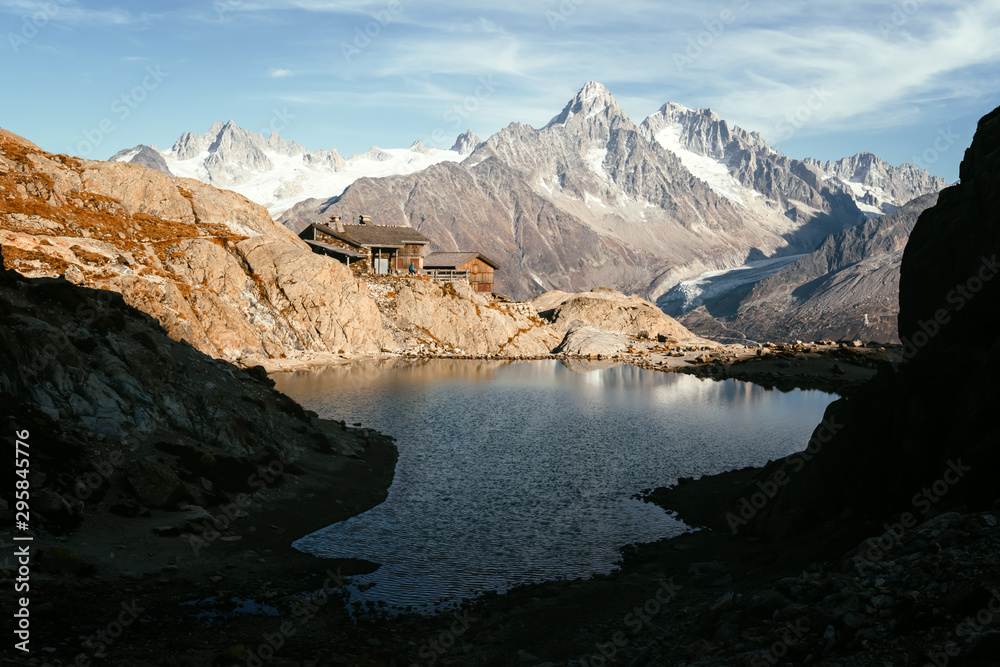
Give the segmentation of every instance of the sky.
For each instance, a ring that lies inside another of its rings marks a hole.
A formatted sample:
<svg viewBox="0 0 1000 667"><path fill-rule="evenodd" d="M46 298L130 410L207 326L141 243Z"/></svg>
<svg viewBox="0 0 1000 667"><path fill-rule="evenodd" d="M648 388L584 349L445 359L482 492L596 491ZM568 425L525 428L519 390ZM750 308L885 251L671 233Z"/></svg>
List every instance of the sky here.
<svg viewBox="0 0 1000 667"><path fill-rule="evenodd" d="M589 79L604 83L636 124L669 100L693 108L709 107L730 123L762 134L767 141L790 157L830 160L869 150L893 164L911 162L953 183L979 118L1000 104L1000 0L934 0L789 2L774 0L561 0L491 3L468 0L177 0L171 3L58 0L0 0L0 57L5 83L0 101L0 126L30 139L48 151L100 160L143 142L167 149L184 131L205 132L215 121L228 120L266 136L273 130L311 150L334 148L346 157L374 146L402 148L418 139L447 149L467 127L484 139L514 121L540 127L547 123Z"/></svg>

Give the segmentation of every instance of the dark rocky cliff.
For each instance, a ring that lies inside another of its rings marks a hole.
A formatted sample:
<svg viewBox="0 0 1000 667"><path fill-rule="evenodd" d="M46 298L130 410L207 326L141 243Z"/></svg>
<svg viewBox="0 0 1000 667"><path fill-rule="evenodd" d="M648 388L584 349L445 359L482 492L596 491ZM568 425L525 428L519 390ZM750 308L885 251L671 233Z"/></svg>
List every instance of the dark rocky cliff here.
<svg viewBox="0 0 1000 667"><path fill-rule="evenodd" d="M758 475L758 481L774 480L777 473L788 475L775 498L757 510L747 528L756 533L777 536L820 522L856 515L882 516L894 512L909 512L919 516L942 504L966 503L973 507L988 505L997 495L996 473L1000 462L1000 428L994 416L1000 397L996 378L1000 371L1000 267L996 266L1000 243L1000 115L1000 108L984 117L961 166L961 183L942 192L938 204L920 215L902 259L899 328L904 344L902 362L886 365L871 382L830 406L805 455L797 454L769 465Z"/></svg>
<svg viewBox="0 0 1000 667"><path fill-rule="evenodd" d="M31 497L32 519L51 529L66 528L84 518L85 510L103 501L115 513L131 517L150 508L172 509L182 502L209 508L231 500L235 494L254 492L259 468L273 465L284 473L301 474L311 460L339 471L368 456L369 446L392 450L389 442L340 423L319 419L276 390L262 368L243 370L203 354L185 342L173 341L153 318L127 305L119 293L76 286L63 279L26 279L13 270L0 269L0 421L8 433L26 430L32 433L31 468L34 479ZM0 489L2 499L13 502L13 484Z"/></svg>

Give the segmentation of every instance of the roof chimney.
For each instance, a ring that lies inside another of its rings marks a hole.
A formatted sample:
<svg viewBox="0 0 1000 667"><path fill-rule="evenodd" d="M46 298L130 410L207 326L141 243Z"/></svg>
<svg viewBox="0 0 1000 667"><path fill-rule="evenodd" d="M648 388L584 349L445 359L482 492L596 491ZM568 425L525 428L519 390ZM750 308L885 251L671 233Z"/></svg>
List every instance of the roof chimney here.
<svg viewBox="0 0 1000 667"><path fill-rule="evenodd" d="M337 232L343 232L344 230L340 215L331 215L330 220L331 225Z"/></svg>
<svg viewBox="0 0 1000 667"><path fill-rule="evenodd" d="M371 216L363 214L359 216L359 224L362 225L370 224L371 222Z"/></svg>

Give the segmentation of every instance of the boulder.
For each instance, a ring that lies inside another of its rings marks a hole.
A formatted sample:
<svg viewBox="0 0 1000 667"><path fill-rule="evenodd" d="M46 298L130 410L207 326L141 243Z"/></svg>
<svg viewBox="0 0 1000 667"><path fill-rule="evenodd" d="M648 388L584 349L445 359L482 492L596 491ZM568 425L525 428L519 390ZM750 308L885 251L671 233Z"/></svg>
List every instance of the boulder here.
<svg viewBox="0 0 1000 667"><path fill-rule="evenodd" d="M473 291L466 282L440 283L419 279L406 279L398 282L394 305L386 311L394 326L400 332L399 343L405 346L432 345L442 349L458 349L473 355L498 354L506 356L533 356L547 354L559 344L560 336L552 327L519 312L498 307L488 297Z"/></svg>
<svg viewBox="0 0 1000 667"><path fill-rule="evenodd" d="M656 305L637 296L629 296L607 287L598 287L589 292L570 294L562 292L548 292L528 302L539 311L540 315L551 321L558 331L568 331L577 319L586 325L606 331L619 332L637 336L651 332L680 339L692 339L697 337L672 318L662 312Z"/></svg>
<svg viewBox="0 0 1000 667"><path fill-rule="evenodd" d="M126 471L126 480L137 498L143 503L151 507L162 508L167 506L178 500L183 491L183 484L174 471L164 464L150 457L133 462Z"/></svg>
<svg viewBox="0 0 1000 667"><path fill-rule="evenodd" d="M621 333L604 331L590 326L579 326L567 332L562 342L555 351L556 353L583 356L609 356L622 353L628 350L629 340L627 336Z"/></svg>

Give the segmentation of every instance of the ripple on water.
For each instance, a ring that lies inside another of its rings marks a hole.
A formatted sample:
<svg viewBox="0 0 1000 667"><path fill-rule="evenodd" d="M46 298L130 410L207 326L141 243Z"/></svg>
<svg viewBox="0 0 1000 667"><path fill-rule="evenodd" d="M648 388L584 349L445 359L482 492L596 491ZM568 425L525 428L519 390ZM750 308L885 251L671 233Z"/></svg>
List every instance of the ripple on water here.
<svg viewBox="0 0 1000 667"><path fill-rule="evenodd" d="M697 476L749 465L759 465L802 448L834 395L813 391L778 392L734 380L721 382L620 366L590 368L575 362L572 370L558 362L408 361L375 362L274 376L279 389L323 416L360 423L396 437L399 454L395 478L385 502L369 511L306 536L294 544L300 550L329 558L362 558L382 565L375 573L354 577L353 600L426 610L489 590L503 591L523 583L585 577L615 569L621 546L677 535L688 528L657 507L631 498L638 490L674 483L679 476Z"/></svg>

